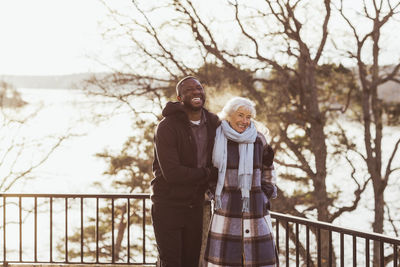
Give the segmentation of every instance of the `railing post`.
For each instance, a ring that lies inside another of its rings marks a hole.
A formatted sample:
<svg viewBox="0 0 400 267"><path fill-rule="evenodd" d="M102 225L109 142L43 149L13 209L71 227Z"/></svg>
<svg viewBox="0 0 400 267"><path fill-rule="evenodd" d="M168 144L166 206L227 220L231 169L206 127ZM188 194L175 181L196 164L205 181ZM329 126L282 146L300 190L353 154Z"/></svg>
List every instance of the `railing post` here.
<svg viewBox="0 0 400 267"><path fill-rule="evenodd" d="M340 233L340 266L343 267L344 267L344 234L342 233Z"/></svg>
<svg viewBox="0 0 400 267"><path fill-rule="evenodd" d="M96 229L96 263L99 263L99 197L96 197Z"/></svg>
<svg viewBox="0 0 400 267"><path fill-rule="evenodd" d="M81 226L80 224L81 232L80 244L81 254L81 263L83 263L83 244L84 236L83 219L83 197L81 197L80 200L80 213L81 217L80 215L81 222L80 220Z"/></svg>
<svg viewBox="0 0 400 267"><path fill-rule="evenodd" d="M332 267L333 257L332 239L332 233L330 230L328 233L328 239L329 245L328 243L328 248L329 252L328 250L329 256L328 254L329 267Z"/></svg>
<svg viewBox="0 0 400 267"><path fill-rule="evenodd" d="M37 227L37 197L35 197L34 200L34 259L36 263L37 261Z"/></svg>
<svg viewBox="0 0 400 267"><path fill-rule="evenodd" d="M22 234L22 197L19 197L19 261L22 262L22 239L23 241Z"/></svg>
<svg viewBox="0 0 400 267"><path fill-rule="evenodd" d="M310 229L308 224L306 227L306 261L307 267L310 266L310 241L309 243L310 239Z"/></svg>
<svg viewBox="0 0 400 267"><path fill-rule="evenodd" d="M52 255L53 249L52 251L53 245L53 199L54 198L50 197L50 262L53 262L53 253Z"/></svg>
<svg viewBox="0 0 400 267"><path fill-rule="evenodd" d="M114 198L112 198L111 201L112 205L111 203L111 215L112 213L111 220L112 228L111 233L112 235L111 234L112 244L112 253L111 251L112 257L112 263L116 262L115 261L115 256L114 239Z"/></svg>
<svg viewBox="0 0 400 267"><path fill-rule="evenodd" d="M322 266L322 262L321 247L321 229L319 228L317 228L317 257L318 267L321 267Z"/></svg>
<svg viewBox="0 0 400 267"><path fill-rule="evenodd" d="M7 256L6 258L6 198L7 197L3 196L3 262L5 265L7 261L6 260Z"/></svg>
<svg viewBox="0 0 400 267"><path fill-rule="evenodd" d="M286 235L285 236L286 239L285 244L286 248L285 246L286 262L286 266L289 267L290 267L289 264L289 223L286 219L285 224L286 227L285 231Z"/></svg>
<svg viewBox="0 0 400 267"><path fill-rule="evenodd" d="M365 239L365 249L366 251L365 258L366 256L365 260L366 262L365 266L368 267L370 266L370 252L369 239L367 239L369 238Z"/></svg>
<svg viewBox="0 0 400 267"><path fill-rule="evenodd" d="M65 197L65 262L68 263L68 197Z"/></svg>
<svg viewBox="0 0 400 267"><path fill-rule="evenodd" d="M296 260L296 267L300 266L299 265L299 225L297 222L295 225L295 244Z"/></svg>
<svg viewBox="0 0 400 267"><path fill-rule="evenodd" d="M142 235L143 241L142 239L143 245L142 244L143 249L143 263L146 263L146 246L145 242L146 234L145 229L146 223L145 225L146 215L145 199L144 197L142 202L143 216L142 221L143 237Z"/></svg>
<svg viewBox="0 0 400 267"><path fill-rule="evenodd" d="M130 198L127 198L127 263L130 263L130 208L131 210L130 203Z"/></svg>
<svg viewBox="0 0 400 267"><path fill-rule="evenodd" d="M279 243L279 219L276 219L275 225L276 231L276 238L275 236L276 242L276 248L279 255L280 250Z"/></svg>

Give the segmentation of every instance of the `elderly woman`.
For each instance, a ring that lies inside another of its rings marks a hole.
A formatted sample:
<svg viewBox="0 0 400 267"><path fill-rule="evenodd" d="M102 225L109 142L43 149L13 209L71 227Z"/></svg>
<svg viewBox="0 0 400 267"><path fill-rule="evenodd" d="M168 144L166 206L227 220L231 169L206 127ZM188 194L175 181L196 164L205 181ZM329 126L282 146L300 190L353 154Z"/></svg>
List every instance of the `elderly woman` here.
<svg viewBox="0 0 400 267"><path fill-rule="evenodd" d="M257 131L252 120L255 116L254 103L246 98L236 97L227 102L223 109L221 117L222 123L217 129L213 154L213 164L218 170L218 180L215 192L215 210L211 220L203 262L203 266L275 266L277 262L276 252L269 213L267 207L270 199L276 197L275 174L273 163L274 153L271 146L267 144L265 137Z"/></svg>

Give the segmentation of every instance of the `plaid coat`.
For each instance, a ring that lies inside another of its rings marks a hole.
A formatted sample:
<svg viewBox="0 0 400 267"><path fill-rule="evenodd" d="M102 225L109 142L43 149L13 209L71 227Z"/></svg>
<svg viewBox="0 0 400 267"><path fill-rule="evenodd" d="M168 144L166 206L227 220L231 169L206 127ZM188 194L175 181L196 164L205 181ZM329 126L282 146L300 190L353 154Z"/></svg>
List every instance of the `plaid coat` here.
<svg viewBox="0 0 400 267"><path fill-rule="evenodd" d="M276 197L276 177L272 161L273 161L274 154L271 147L267 144L263 135L259 133L254 145L254 167L252 185L250 193L250 210L247 214L242 212L242 202L240 189L238 189L238 163L239 159L238 144L232 141L228 140L228 146L227 169L224 187L221 195L222 205L222 209L215 211L212 217L203 262L203 266L227 266L265 267L276 266L277 262L275 245L273 237L271 221L267 207L268 199Z"/></svg>

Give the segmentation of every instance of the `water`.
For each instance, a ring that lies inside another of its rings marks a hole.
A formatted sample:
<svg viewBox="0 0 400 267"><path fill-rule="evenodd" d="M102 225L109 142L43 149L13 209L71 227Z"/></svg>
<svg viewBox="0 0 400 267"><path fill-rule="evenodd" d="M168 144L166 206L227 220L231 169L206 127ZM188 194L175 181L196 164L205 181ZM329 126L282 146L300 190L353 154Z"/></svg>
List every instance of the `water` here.
<svg viewBox="0 0 400 267"><path fill-rule="evenodd" d="M104 179L103 173L106 168L106 163L94 155L106 149L118 150L126 139L132 132L132 114L126 109L116 109L116 105L103 97L87 96L82 90L60 89L35 89L25 88L19 90L23 99L29 103L26 109L33 110L39 109L37 115L26 124L18 134L19 138L38 141L44 147L53 145L55 138L65 135L71 135L51 155L47 161L29 175L32 179L16 183L9 192L78 193L87 193L97 191L91 185ZM35 146L24 150L25 157L30 157L24 160L19 160L15 168L23 169L26 162L35 162L35 158L42 155ZM10 146L3 140L1 145L5 147ZM102 118L101 115L107 115L107 118Z"/></svg>

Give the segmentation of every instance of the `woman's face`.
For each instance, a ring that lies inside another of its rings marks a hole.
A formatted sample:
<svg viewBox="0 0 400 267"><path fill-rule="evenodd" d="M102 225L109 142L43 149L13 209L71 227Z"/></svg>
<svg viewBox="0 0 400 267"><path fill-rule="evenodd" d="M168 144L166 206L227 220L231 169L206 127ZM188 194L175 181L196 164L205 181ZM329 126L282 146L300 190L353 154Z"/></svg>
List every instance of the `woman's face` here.
<svg viewBox="0 0 400 267"><path fill-rule="evenodd" d="M251 116L251 111L244 107L245 106L241 106L234 112L232 113L228 119L228 121L231 127L236 131L240 133L242 133L250 126Z"/></svg>

